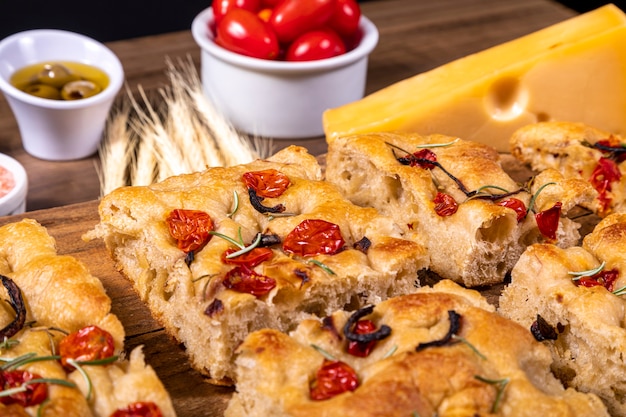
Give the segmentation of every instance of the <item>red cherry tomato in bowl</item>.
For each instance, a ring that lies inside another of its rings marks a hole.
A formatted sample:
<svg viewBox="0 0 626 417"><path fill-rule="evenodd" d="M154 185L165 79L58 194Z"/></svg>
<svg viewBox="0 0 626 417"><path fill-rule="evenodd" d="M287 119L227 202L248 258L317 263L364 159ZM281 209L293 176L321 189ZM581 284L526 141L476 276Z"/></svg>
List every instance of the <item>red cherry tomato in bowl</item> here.
<svg viewBox="0 0 626 417"><path fill-rule="evenodd" d="M356 0L336 0L335 6L335 10L329 22L329 27L333 29L338 34L343 37L353 37L357 32L361 15L360 8Z"/></svg>
<svg viewBox="0 0 626 417"><path fill-rule="evenodd" d="M253 12L258 12L261 8L261 0L213 0L211 7L212 7L214 18L216 27L221 21L228 11L235 8L239 8L247 10Z"/></svg>
<svg viewBox="0 0 626 417"><path fill-rule="evenodd" d="M270 24L281 43L290 43L303 33L323 27L329 20L335 11L335 0L284 0L275 7L270 20Z"/></svg>
<svg viewBox="0 0 626 417"><path fill-rule="evenodd" d="M309 61L329 58L343 54L347 51L342 40L337 34L330 30L317 30L308 32L296 38L288 48L285 59L288 61Z"/></svg>
<svg viewBox="0 0 626 417"><path fill-rule="evenodd" d="M278 42L275 35L272 31L267 23L261 20L257 14L244 9L231 9L224 17L217 27L215 42L226 49L236 53L256 58L272 60L277 58L280 51Z"/></svg>

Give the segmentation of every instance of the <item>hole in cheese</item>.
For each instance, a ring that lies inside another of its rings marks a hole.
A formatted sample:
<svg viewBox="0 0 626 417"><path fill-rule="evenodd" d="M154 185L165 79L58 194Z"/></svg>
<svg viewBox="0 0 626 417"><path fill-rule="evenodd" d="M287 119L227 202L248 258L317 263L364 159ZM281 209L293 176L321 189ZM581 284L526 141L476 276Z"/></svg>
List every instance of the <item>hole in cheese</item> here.
<svg viewBox="0 0 626 417"><path fill-rule="evenodd" d="M507 121L515 119L525 112L528 102L529 93L522 87L518 79L513 77L504 77L496 79L489 88L488 92L485 97L485 104L486 112L494 119L500 121Z"/></svg>

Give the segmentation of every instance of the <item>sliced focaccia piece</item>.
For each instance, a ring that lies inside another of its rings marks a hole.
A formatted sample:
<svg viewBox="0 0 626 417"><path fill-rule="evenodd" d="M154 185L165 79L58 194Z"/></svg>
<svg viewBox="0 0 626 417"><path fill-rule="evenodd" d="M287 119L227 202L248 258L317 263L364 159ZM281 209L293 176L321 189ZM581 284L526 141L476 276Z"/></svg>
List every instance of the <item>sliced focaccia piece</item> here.
<svg viewBox="0 0 626 417"><path fill-rule="evenodd" d="M581 391L595 393L604 401L613 416L626 416L626 400L623 394L626 390L626 361L623 356L626 351L626 329L624 325L626 310L626 302L621 295L626 287L626 214L613 213L601 221L592 232L583 239L583 246L563 249L547 244L531 246L522 256L512 272L512 282L505 288L499 301L501 313L528 328L532 327L537 338L542 341L551 349L554 359L553 370L566 386L571 386Z"/></svg>
<svg viewBox="0 0 626 417"><path fill-rule="evenodd" d="M583 206L603 217L613 212L626 212L626 164L626 140L620 136L579 123L565 122L542 122L523 127L516 131L510 139L511 154L516 158L538 172L548 169L556 169L567 178L579 178L590 182L597 192L596 198Z"/></svg>
<svg viewBox="0 0 626 417"><path fill-rule="evenodd" d="M234 351L249 332L263 328L290 330L303 318L312 314L325 315L345 306L357 307L414 290L418 271L428 267L428 257L421 246L402 237L400 227L374 209L357 207L344 198L334 186L321 180L321 169L315 158L299 147L290 147L267 159L229 168L212 168L202 172L170 178L153 186L121 188L104 197L100 205L100 223L88 237L99 237L103 239L120 269L131 281L156 318L161 321L168 332L185 345L193 366L216 383L232 383L234 379Z"/></svg>
<svg viewBox="0 0 626 417"><path fill-rule="evenodd" d="M111 302L101 282L89 272L83 264L71 256L57 254L54 240L38 222L27 219L0 227L0 296L4 301L0 305L0 415L56 416L60 417L125 416L133 409L153 410L155 416L176 416L170 398L153 369L146 364L140 347L130 353L129 359L124 359L124 329L118 318L111 311Z"/></svg>
<svg viewBox="0 0 626 417"><path fill-rule="evenodd" d="M437 416L441 417L462 416L608 416L603 404L596 396L565 389L550 371L551 359L549 350L536 341L528 330L498 315L477 292L465 289L445 279L432 288L424 287L412 294L396 297L355 312L339 311L321 320L306 320L290 335L267 329L252 333L238 349L237 367L239 383L226 411L226 417L257 416L297 417L312 416Z"/></svg>
<svg viewBox="0 0 626 417"><path fill-rule="evenodd" d="M528 244L547 240L556 242L563 247L575 244L579 241L578 225L561 215L580 202L592 199L595 194L590 185L583 180L569 180L553 170L535 178L530 187L516 183L501 167L498 153L488 146L441 135L420 136L416 134L375 133L356 136L336 138L328 146L326 179L334 184L355 204L372 207L393 218L412 239L427 247L431 260L431 270L443 277L471 286L489 285L502 282Z"/></svg>

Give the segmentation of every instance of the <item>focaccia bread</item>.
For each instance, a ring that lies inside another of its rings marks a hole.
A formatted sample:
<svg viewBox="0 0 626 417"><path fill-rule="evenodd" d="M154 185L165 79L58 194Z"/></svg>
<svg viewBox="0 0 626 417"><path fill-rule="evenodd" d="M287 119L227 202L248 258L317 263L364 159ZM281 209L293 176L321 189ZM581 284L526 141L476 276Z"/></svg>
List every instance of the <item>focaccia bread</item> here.
<svg viewBox="0 0 626 417"><path fill-rule="evenodd" d="M268 159L228 168L211 168L202 172L174 177L147 187L129 187L118 189L103 198L100 205L100 223L88 237L102 237L122 273L131 280L140 296L169 333L185 345L193 366L216 383L231 384L234 379L234 351L249 332L266 327L286 331L291 329L302 319L311 315L326 315L345 306L360 306L414 290L418 271L428 267L428 258L423 247L402 237L400 227L374 209L358 207L345 200L334 186L321 180L321 169L316 159L301 147L288 147ZM192 248L172 229L177 223L181 230L191 225L197 230L187 235L189 240L198 239L198 244ZM233 252L241 248L254 251L226 258Z"/></svg>
<svg viewBox="0 0 626 417"><path fill-rule="evenodd" d="M569 246L577 243L580 237L578 231L579 225L562 215L578 204L593 199L595 192L586 181L565 179L556 171L547 171L536 177L530 187L516 183L501 167L498 153L488 146L441 135L422 136L415 134L387 133L383 132L334 139L328 147L326 179L338 186L342 193L357 205L373 207L394 219L411 239L427 247L431 260L430 269L441 276L471 287L501 283L527 245L543 241L553 241L562 246ZM537 221L537 212L555 213L543 216L543 221ZM532 213L526 214L532 201Z"/></svg>
<svg viewBox="0 0 626 417"><path fill-rule="evenodd" d="M602 220L593 231L584 238L582 247L563 249L546 244L529 247L513 270L511 284L505 288L499 301L501 313L528 328L533 328L537 337L551 349L554 359L553 370L565 385L582 391L596 394L605 402L612 416L626 416L626 358L626 330L625 326L626 302L622 295L626 286L626 215L615 213Z"/></svg>
<svg viewBox="0 0 626 417"><path fill-rule="evenodd" d="M449 280L444 280L432 287L423 287L415 293L390 299L356 312L339 311L322 320L306 320L290 335L267 329L252 333L238 349L238 385L225 413L226 417L384 416L389 417L424 416L450 417L455 416L551 416L608 416L605 407L596 396L564 388L550 371L551 358L549 350L534 339L528 330L498 315L478 292L465 289ZM350 343L356 338L369 333L379 336ZM360 326L369 330L359 333Z"/></svg>
<svg viewBox="0 0 626 417"><path fill-rule="evenodd" d="M28 219L0 226L0 297L0 360L3 366L0 372L0 415L21 416L96 417L129 416L131 410L154 410L154 416L173 417L175 413L170 397L153 369L145 363L141 347L135 348L126 358L123 350L125 333L120 321L111 311L111 302L100 280L93 276L82 263L70 256L57 254L55 241L39 223ZM26 391L10 395L7 390L20 387L26 382ZM42 377L39 383L27 383Z"/></svg>
<svg viewBox="0 0 626 417"><path fill-rule="evenodd" d="M579 123L565 122L543 122L525 126L514 133L510 140L511 154L516 158L538 172L548 169L556 169L567 178L580 178L590 182L597 191L597 196L589 203L583 205L602 217L614 212L626 212L626 177L622 174L626 173L626 140L620 136Z"/></svg>

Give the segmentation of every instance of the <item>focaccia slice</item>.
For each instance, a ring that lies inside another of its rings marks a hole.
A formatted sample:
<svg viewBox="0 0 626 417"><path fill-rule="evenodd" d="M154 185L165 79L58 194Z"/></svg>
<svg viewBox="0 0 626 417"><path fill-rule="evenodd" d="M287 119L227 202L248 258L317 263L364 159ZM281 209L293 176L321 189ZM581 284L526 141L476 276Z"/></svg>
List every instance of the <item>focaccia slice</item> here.
<svg viewBox="0 0 626 417"><path fill-rule="evenodd" d="M626 212L626 164L626 141L623 137L580 123L556 121L532 124L519 129L513 135L510 140L511 154L520 161L530 166L533 170L540 172L546 169L556 169L567 178L579 178L590 182L597 192L597 196L590 202L583 205L602 217L614 212Z"/></svg>
<svg viewBox="0 0 626 417"><path fill-rule="evenodd" d="M390 218L379 214L375 209L357 207L344 198L334 186L321 180L321 169L316 159L303 148L290 146L268 159L228 168L211 168L202 172L174 177L148 187L129 187L118 189L103 198L100 205L100 223L90 236L103 238L120 270L133 282L136 290L168 332L185 345L192 366L216 383L231 384L234 380L234 351L249 332L262 328L291 329L303 318L313 315L327 315L344 306L360 306L414 290L418 271L428 267L428 256L421 246L402 237L401 228ZM207 232L197 249L185 249L172 233L172 215L197 215ZM228 259L226 255L243 247L244 252L258 244L263 247L263 257L260 249ZM246 183L248 177L258 178L256 185ZM270 195L257 201L260 194Z"/></svg>
<svg viewBox="0 0 626 417"><path fill-rule="evenodd" d="M373 207L391 217L402 226L407 236L427 247L431 260L430 269L441 276L471 287L501 283L527 245L546 240L557 242L560 246L571 246L579 241L578 224L562 215L581 202L591 200L595 194L590 185L582 180L567 180L554 170L535 178L530 187L517 183L502 169L498 153L488 146L441 135L426 136L383 132L334 139L329 145L327 160L326 179L334 184L356 205ZM549 221L538 222L536 214L550 209L557 212ZM530 206L533 199L532 213L525 214Z"/></svg>
<svg viewBox="0 0 626 417"><path fill-rule="evenodd" d="M493 308L475 291L465 289L445 279L432 288L424 287L412 294L393 298L358 312L339 311L322 320L306 320L290 335L267 329L252 333L238 349L238 385L225 413L226 417L384 416L389 417L422 416L552 416L609 416L603 404L596 396L565 389L550 371L551 358L549 350L533 339L529 331L495 313ZM350 343L357 331L364 321L369 321L369 332L380 336Z"/></svg>
<svg viewBox="0 0 626 417"><path fill-rule="evenodd" d="M0 227L0 295L4 301L0 303L0 355L3 367L0 373L0 415L18 415L71 417L110 416L117 411L140 408L157 410L163 416L176 416L170 397L153 369L145 363L141 347L134 349L126 359L124 355L124 330L120 321L111 311L111 302L100 280L90 274L86 267L72 256L57 254L55 242L43 226L33 220L27 219ZM43 382L29 386L26 393L9 395L6 390L17 387L33 378L42 378ZM98 364L79 364L91 360L102 361ZM77 365L72 365L71 359L77 359Z"/></svg>
<svg viewBox="0 0 626 417"><path fill-rule="evenodd" d="M624 357L626 350L626 330L625 326L626 302L622 295L626 285L626 214L613 213L602 220L593 231L584 238L582 247L563 249L547 244L537 245L529 247L513 270L511 284L505 288L499 301L501 313L528 328L533 327L535 334L551 349L554 359L553 370L565 385L582 391L596 394L605 402L612 416L626 416L626 361Z"/></svg>

